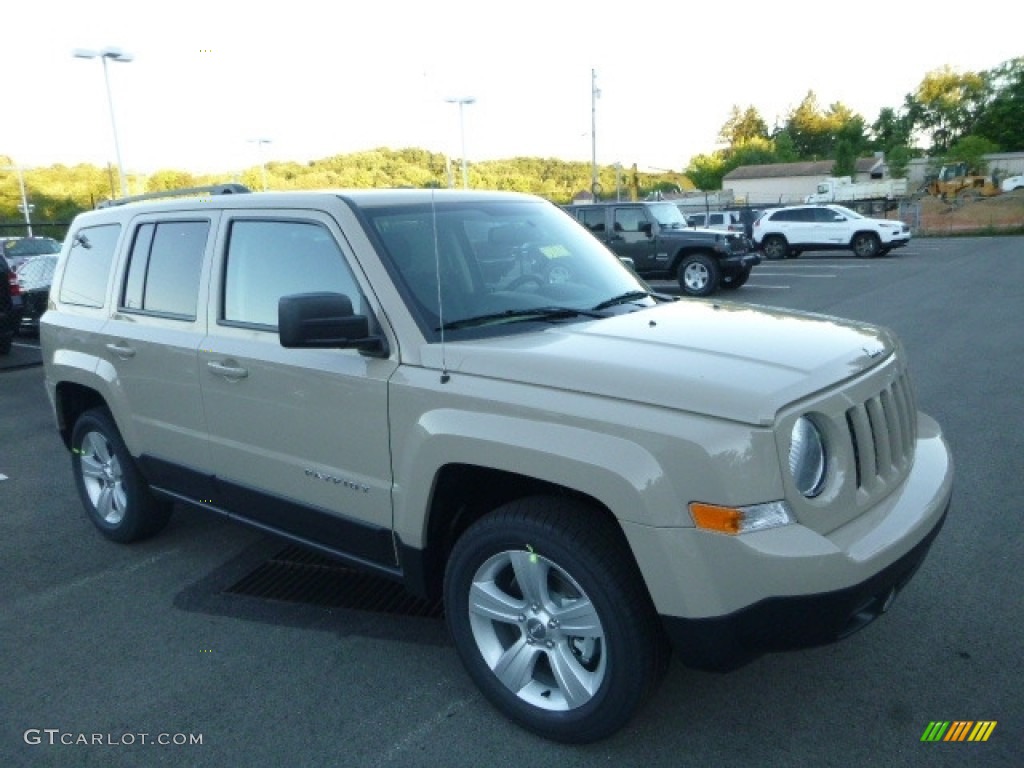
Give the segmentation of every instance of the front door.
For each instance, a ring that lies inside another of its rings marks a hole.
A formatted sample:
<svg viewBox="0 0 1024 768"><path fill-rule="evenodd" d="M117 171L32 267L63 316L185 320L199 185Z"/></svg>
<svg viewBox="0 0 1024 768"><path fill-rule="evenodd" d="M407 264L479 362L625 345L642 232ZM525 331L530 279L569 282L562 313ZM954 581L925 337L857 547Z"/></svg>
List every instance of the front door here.
<svg viewBox="0 0 1024 768"><path fill-rule="evenodd" d="M396 565L391 530L391 475L388 436L388 379L398 365L395 360L369 357L348 349L287 349L280 346L276 325L280 296L327 290L348 295L357 314L369 309L342 249L340 233L330 217L302 212L251 210L230 215L216 250L223 256L213 282L215 300L210 302L209 334L199 351L202 388L217 486L225 507L241 517L348 553L361 559L390 567Z"/></svg>

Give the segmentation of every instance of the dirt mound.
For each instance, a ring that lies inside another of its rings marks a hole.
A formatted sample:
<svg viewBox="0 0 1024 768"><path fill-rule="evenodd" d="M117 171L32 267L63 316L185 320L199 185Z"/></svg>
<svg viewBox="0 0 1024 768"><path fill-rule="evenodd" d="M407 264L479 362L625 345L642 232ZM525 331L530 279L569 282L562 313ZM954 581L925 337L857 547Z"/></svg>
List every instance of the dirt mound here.
<svg viewBox="0 0 1024 768"><path fill-rule="evenodd" d="M912 214L905 219L921 234L941 235L947 233L963 234L968 233L986 234L999 231L1024 231L1024 189L990 198L981 198L962 203L951 204L934 197L921 198L917 225Z"/></svg>

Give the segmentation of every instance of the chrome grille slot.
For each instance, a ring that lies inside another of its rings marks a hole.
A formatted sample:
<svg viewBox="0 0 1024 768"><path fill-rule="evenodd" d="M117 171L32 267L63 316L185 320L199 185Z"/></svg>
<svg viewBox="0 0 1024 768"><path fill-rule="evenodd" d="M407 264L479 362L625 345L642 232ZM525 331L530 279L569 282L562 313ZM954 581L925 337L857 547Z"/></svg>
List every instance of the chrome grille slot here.
<svg viewBox="0 0 1024 768"><path fill-rule="evenodd" d="M846 419L852 443L858 488L871 491L886 483L904 471L912 453L915 439L915 418L912 395L905 377L901 376L877 395L847 410Z"/></svg>

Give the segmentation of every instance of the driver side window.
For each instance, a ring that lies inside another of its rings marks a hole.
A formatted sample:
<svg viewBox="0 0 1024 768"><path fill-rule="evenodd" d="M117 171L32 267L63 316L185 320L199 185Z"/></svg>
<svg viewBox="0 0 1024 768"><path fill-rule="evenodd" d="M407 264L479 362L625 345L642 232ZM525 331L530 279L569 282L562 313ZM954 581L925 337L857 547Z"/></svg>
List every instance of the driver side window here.
<svg viewBox="0 0 1024 768"><path fill-rule="evenodd" d="M277 327L278 300L283 296L303 293L328 291L343 294L350 298L355 314L362 314L362 298L357 285L332 234L323 226L311 222L252 220L235 220L231 224L224 279L222 310L220 320L230 324L255 325L271 330Z"/></svg>

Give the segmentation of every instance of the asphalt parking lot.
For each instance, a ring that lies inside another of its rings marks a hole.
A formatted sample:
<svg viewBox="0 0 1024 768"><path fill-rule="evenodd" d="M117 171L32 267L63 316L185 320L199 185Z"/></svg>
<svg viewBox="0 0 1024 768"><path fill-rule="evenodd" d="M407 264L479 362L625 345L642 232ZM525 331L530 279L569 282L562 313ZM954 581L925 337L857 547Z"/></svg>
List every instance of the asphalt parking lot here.
<svg viewBox="0 0 1024 768"><path fill-rule="evenodd" d="M460 666L440 619L427 606L306 599L310 593L258 597L252 576L275 559L300 560L280 542L198 511L179 508L165 534L130 548L104 541L85 519L73 487L68 458L54 430L30 338L14 351L21 363L0 368L0 506L6 526L0 545L0 766L754 766L1019 766L1024 764L1024 639L1024 537L1020 507L1024 492L1024 238L921 239L885 258L862 262L846 254L805 254L796 260L763 263L730 299L843 316L893 327L907 347L919 407L942 423L952 446L957 470L952 512L923 567L887 615L839 645L763 657L729 674L697 672L676 664L637 720L610 740L580 748L547 743L511 725L483 700ZM996 721L986 743L921 741L932 721Z"/></svg>

